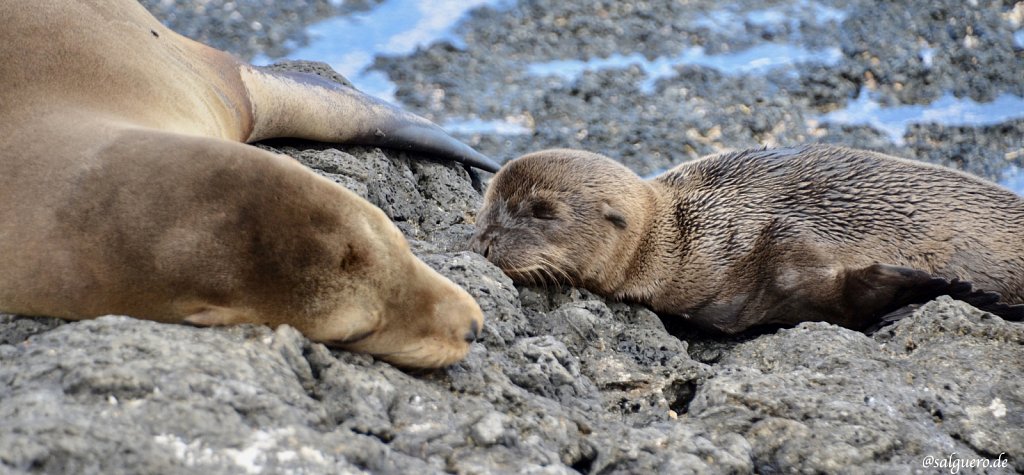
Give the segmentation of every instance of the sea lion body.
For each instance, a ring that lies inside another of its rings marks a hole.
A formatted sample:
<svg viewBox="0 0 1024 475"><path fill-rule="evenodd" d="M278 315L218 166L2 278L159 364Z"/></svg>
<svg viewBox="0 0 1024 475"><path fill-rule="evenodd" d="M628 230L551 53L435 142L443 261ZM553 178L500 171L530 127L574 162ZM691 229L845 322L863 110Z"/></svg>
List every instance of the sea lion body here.
<svg viewBox="0 0 1024 475"><path fill-rule="evenodd" d="M213 325L241 323L290 324L313 339L371 353L401 366L440 367L462 358L483 326L482 311L468 293L415 258L403 236L383 212L353 193L311 172L290 158L240 143L278 136L397 146L493 169L497 166L426 121L345 87L302 74L272 73L252 68L223 53L172 33L134 1L33 2L18 0L0 6L0 85L0 298L0 312L79 319L115 313L160 321Z"/></svg>
<svg viewBox="0 0 1024 475"><path fill-rule="evenodd" d="M534 153L510 162L491 181L478 222L474 247L519 280L562 280L612 297L646 303L658 312L686 316L697 325L732 334L765 324L792 324L806 320L827 321L855 328L867 327L890 311L946 293L1006 315L1019 316L1024 302L1024 200L1002 187L954 170L870 152L833 147L813 146L720 154L685 163L647 182L608 158L586 152L561 150Z"/></svg>
<svg viewBox="0 0 1024 475"><path fill-rule="evenodd" d="M0 110L10 118L44 120L46 115L75 109L118 120L125 125L246 142L276 137L292 137L331 142L385 146L431 154L493 172L499 165L453 138L431 122L352 89L310 74L274 71L253 67L230 55L184 37L166 28L134 0L86 0L73 2L9 0L0 9L0 51L7 60L0 65L0 79L5 88Z"/></svg>

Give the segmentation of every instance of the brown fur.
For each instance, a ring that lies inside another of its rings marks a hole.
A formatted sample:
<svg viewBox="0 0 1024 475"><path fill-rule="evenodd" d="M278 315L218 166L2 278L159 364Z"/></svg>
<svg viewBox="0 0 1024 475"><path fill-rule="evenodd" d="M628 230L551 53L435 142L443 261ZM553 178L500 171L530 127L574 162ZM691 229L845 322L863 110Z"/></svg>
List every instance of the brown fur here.
<svg viewBox="0 0 1024 475"><path fill-rule="evenodd" d="M962 172L865 151L820 146L751 151L710 156L681 165L647 182L605 156L580 151L552 150L527 155L508 163L491 181L477 225L473 246L519 281L554 281L571 283L614 298L643 302L659 312L687 316L696 324L732 334L762 324L792 324L806 320L821 320L861 329L900 307L946 293L1008 315L1019 316L1024 302L1024 200L1007 190ZM995 296L985 291L998 293L1004 303L994 304Z"/></svg>
<svg viewBox="0 0 1024 475"><path fill-rule="evenodd" d="M290 324L311 338L370 353L402 366L430 367L447 365L462 358L482 327L482 312L469 294L414 257L402 235L380 210L347 190L311 172L289 158L237 142L284 134L317 139L356 142L380 129L393 144L469 162L475 159L465 146L445 135L430 135L436 126L348 89L305 76L265 73L165 29L136 2L116 0L71 2L14 0L0 6L0 81L3 85L0 113L0 311L78 319L118 313L160 321L208 325L242 323Z"/></svg>

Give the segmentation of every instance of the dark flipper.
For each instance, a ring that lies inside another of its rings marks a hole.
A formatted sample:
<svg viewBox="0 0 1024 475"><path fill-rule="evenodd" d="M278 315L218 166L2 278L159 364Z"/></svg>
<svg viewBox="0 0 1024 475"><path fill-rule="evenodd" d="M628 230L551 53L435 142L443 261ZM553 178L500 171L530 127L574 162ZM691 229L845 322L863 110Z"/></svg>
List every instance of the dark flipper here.
<svg viewBox="0 0 1024 475"><path fill-rule="evenodd" d="M888 326L896 322L912 315L923 304L911 304L898 309L882 316L880 319L863 330L866 334L871 335Z"/></svg>
<svg viewBox="0 0 1024 475"><path fill-rule="evenodd" d="M378 146L421 153L443 159L453 160L489 172L496 172L500 165L448 134L437 125L424 118L340 83L312 74L271 70L242 66L242 76L253 110L253 126L246 141L252 142L264 139L288 137L349 144Z"/></svg>
<svg viewBox="0 0 1024 475"><path fill-rule="evenodd" d="M1001 296L997 293L978 289L974 289L971 282L954 280L950 282L956 282L960 284L966 284L967 288L964 292L949 294L952 298L966 302L980 309L994 314L1008 321L1024 321L1024 305L1020 304L1011 304L1001 301Z"/></svg>
<svg viewBox="0 0 1024 475"><path fill-rule="evenodd" d="M427 124L413 123L393 129L388 133L383 133L375 135L366 139L364 144L381 146L396 149L414 151L443 158L449 158L467 165L492 173L497 172L500 167L497 163L460 141L450 136L438 126L428 122Z"/></svg>
<svg viewBox="0 0 1024 475"><path fill-rule="evenodd" d="M1024 321L1024 305L1012 305L1002 302L999 294L974 288L971 282L939 277L924 271L903 267L880 264L876 264L865 268L848 271L845 279L844 298L851 306L862 308L866 312L871 313L871 317L865 322L871 325L870 332L910 315L921 304L943 295L966 302L982 310L990 312L1010 321Z"/></svg>

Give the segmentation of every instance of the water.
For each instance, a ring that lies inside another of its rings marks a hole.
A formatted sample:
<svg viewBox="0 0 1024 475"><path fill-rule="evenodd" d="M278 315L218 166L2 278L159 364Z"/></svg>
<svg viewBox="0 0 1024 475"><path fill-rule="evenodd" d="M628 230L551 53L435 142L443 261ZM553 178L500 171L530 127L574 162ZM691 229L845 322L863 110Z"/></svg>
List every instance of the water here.
<svg viewBox="0 0 1024 475"><path fill-rule="evenodd" d="M307 30L310 40L308 45L291 51L285 59L305 59L325 62L348 79L359 89L369 94L394 102L395 85L384 74L366 70L377 55L404 55L435 42L445 40L459 47L464 46L458 36L454 34L455 28L471 9L486 5L500 7L509 2L505 0L436 0L429 2L418 0L386 0L371 10L328 19L310 26ZM268 64L272 59L262 56L254 59L253 64Z"/></svg>
<svg viewBox="0 0 1024 475"><path fill-rule="evenodd" d="M935 48L925 47L927 48L923 48L919 51L919 55L921 59L923 64L926 68L930 68L933 64L934 56L936 51Z"/></svg>
<svg viewBox="0 0 1024 475"><path fill-rule="evenodd" d="M793 34L798 36L801 14L804 13L809 22L819 26L832 22L841 23L848 15L844 11L806 0L802 0L791 4L775 7L744 12L726 8L717 9L702 15L697 16L691 23L695 26L701 26L723 34L743 34L747 24L768 29L777 28L788 26Z"/></svg>
<svg viewBox="0 0 1024 475"><path fill-rule="evenodd" d="M1009 165L1003 172L1002 177L999 181L999 184L1011 190L1017 194L1024 196L1024 168L1014 165Z"/></svg>
<svg viewBox="0 0 1024 475"><path fill-rule="evenodd" d="M477 118L470 119L452 119L444 122L441 126L450 133L469 135L497 135L508 136L529 134L533 131L528 127L510 120L484 120Z"/></svg>
<svg viewBox="0 0 1024 475"><path fill-rule="evenodd" d="M842 52L837 48L829 48L817 50L808 49L798 45L779 43L763 43L735 53L707 55L703 47L689 47L680 55L649 60L639 53L624 55L618 54L607 57L588 60L560 60L530 64L527 69L529 74L540 76L557 76L569 80L577 79L583 72L612 68L623 68L633 65L640 67L645 73L646 79L640 84L640 91L647 93L653 92L655 83L660 79L673 76L678 65L699 65L713 68L730 75L749 74L762 74L776 68L793 66L800 63L813 62L828 65L836 65L842 58Z"/></svg>
<svg viewBox="0 0 1024 475"><path fill-rule="evenodd" d="M729 75L752 74L762 74L774 69L793 66L797 64L810 62L833 66L842 60L842 52L837 48L809 49L797 44L785 43L763 43L741 51L731 53L707 55L703 47L692 47L673 57L661 57L651 60L638 53L612 55L606 58L596 58L588 61L578 60L561 60L531 64L527 69L530 74L540 76L557 76L567 80L574 80L585 72L611 68L623 68L633 65L640 67L647 77L640 85L640 91L651 94L658 79L674 76L677 65L697 65L713 68ZM808 0L800 0L787 5L744 12L728 7L717 9L694 17L690 24L707 28L720 33L740 35L744 34L748 24L768 29L788 27L794 42L801 38L799 26L802 20L818 26L834 23L841 23L847 16L846 12Z"/></svg>
<svg viewBox="0 0 1024 475"><path fill-rule="evenodd" d="M862 91L858 97L844 108L823 115L819 119L825 122L854 125L868 125L887 134L895 144L902 144L908 125L918 123L935 123L948 126L976 126L997 124L1005 121L1024 117L1024 99L1018 96L1004 93L991 102L979 103L967 98L956 98L950 93L945 94L935 101L926 105L902 105L890 107L883 107L868 94Z"/></svg>

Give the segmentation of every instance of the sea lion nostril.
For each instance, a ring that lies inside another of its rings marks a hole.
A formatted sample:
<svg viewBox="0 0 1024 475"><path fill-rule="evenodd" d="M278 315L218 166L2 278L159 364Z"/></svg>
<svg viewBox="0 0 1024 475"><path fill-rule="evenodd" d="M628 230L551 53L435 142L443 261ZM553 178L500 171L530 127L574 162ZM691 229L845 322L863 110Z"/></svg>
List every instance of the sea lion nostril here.
<svg viewBox="0 0 1024 475"><path fill-rule="evenodd" d="M486 258L490 252L491 244L491 238L482 234L477 234L471 238L470 245L470 249L475 252L482 255Z"/></svg>
<svg viewBox="0 0 1024 475"><path fill-rule="evenodd" d="M477 340L479 336L480 328L479 324L475 320L471 324L471 328L469 332L466 333L465 338L465 342L471 343Z"/></svg>

